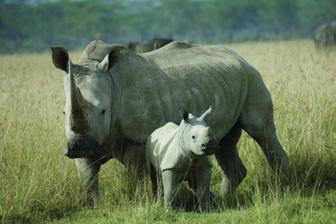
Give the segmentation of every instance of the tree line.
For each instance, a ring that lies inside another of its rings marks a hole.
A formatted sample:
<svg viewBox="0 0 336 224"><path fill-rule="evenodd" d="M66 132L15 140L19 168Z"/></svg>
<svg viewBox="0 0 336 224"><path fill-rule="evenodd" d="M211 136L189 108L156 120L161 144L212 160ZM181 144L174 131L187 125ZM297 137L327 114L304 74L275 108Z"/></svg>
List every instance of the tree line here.
<svg viewBox="0 0 336 224"><path fill-rule="evenodd" d="M126 43L130 41L148 40L154 37L167 37L206 43L219 43L243 41L252 41L311 37L313 31L318 25L336 19L336 0L256 0L252 1L244 0L120 0L81 0L71 1L63 0L59 1L51 0L0 0L0 40L2 44L0 52L5 53L24 51L43 51L52 45L62 45L72 49L82 47L91 40L98 39L113 43Z"/></svg>

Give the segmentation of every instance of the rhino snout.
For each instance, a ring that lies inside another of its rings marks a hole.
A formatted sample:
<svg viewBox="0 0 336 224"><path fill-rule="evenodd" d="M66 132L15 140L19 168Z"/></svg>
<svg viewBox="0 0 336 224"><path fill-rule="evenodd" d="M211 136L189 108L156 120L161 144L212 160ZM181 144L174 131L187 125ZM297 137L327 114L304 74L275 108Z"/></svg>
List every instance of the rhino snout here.
<svg viewBox="0 0 336 224"><path fill-rule="evenodd" d="M84 137L80 138L74 139L68 141L67 147L65 150L64 155L70 158L85 158L97 156L101 154L102 154L102 152L101 148L98 143L98 142L88 137Z"/></svg>
<svg viewBox="0 0 336 224"><path fill-rule="evenodd" d="M210 142L204 143L201 145L201 150L206 154L212 154L218 150L219 148L219 147L218 143L213 141L208 141Z"/></svg>

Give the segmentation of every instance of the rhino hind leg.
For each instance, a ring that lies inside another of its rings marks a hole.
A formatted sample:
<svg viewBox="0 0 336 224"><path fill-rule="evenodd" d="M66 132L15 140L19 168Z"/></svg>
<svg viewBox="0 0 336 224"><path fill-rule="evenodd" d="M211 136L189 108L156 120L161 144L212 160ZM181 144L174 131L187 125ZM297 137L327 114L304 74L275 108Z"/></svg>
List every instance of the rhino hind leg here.
<svg viewBox="0 0 336 224"><path fill-rule="evenodd" d="M244 165L239 156L238 151L236 146L241 135L241 128L236 124L229 132L220 142L220 148L215 154L216 159L223 172L222 187L221 191L228 196L235 192L235 190L239 185L245 177L247 173L247 171Z"/></svg>
<svg viewBox="0 0 336 224"><path fill-rule="evenodd" d="M78 159L75 159L76 166L78 171L82 187L84 191L86 191L87 196L86 201L86 206L91 209L93 209L97 207L99 198L99 192L98 175L100 168L100 164L99 160L93 159L82 158Z"/></svg>
<svg viewBox="0 0 336 224"><path fill-rule="evenodd" d="M151 182L152 192L153 196L156 198L161 198L163 193L162 191L163 187L162 188L160 181L161 183L160 178L155 170L155 168L150 164L148 167L149 170L148 170Z"/></svg>
<svg viewBox="0 0 336 224"><path fill-rule="evenodd" d="M275 172L280 173L287 175L288 171L288 166L289 162L288 157L286 153L280 143L277 136L275 131L275 127L273 115L273 108L270 96L267 100L256 102L250 103L245 109L241 115L240 122L243 128L258 144L262 149L270 165Z"/></svg>

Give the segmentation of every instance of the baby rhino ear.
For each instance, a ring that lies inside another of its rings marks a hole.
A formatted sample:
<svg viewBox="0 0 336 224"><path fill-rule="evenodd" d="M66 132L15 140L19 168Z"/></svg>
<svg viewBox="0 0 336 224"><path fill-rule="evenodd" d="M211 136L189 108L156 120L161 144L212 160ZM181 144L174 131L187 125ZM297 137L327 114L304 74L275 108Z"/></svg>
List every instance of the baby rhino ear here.
<svg viewBox="0 0 336 224"><path fill-rule="evenodd" d="M182 117L185 122L188 122L189 120L189 113L186 111L184 111Z"/></svg>

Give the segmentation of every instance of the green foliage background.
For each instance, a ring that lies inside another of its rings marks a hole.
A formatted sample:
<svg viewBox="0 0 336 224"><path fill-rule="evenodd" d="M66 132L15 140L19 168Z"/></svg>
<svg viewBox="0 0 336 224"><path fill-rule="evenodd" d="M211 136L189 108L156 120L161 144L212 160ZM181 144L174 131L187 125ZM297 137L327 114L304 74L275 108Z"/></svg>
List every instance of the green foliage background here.
<svg viewBox="0 0 336 224"><path fill-rule="evenodd" d="M217 43L256 40L268 40L310 37L313 31L318 25L336 19L336 0L256 0L252 1L242 0L112 0L63 0L59 1L51 0L0 0L0 29L1 53L24 51L44 51L51 45L62 45L72 49L82 47L93 39L101 39L108 42L119 43L126 43L130 41L147 40L154 37L170 37L198 42Z"/></svg>

